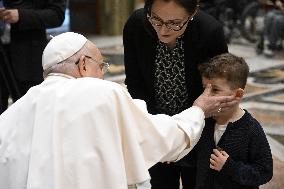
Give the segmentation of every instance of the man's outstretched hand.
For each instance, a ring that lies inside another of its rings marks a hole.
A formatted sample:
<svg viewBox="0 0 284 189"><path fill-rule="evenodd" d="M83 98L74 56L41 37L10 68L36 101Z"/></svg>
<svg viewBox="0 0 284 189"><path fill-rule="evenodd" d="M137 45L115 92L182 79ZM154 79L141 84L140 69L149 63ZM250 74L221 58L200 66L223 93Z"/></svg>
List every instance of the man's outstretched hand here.
<svg viewBox="0 0 284 189"><path fill-rule="evenodd" d="M203 93L194 101L193 105L196 106L200 107L204 112L206 118L209 117L215 116L219 114L229 108L240 102L240 98L233 96L235 95L227 96L213 96L211 90L212 90L212 86L210 85L211 84L207 85Z"/></svg>

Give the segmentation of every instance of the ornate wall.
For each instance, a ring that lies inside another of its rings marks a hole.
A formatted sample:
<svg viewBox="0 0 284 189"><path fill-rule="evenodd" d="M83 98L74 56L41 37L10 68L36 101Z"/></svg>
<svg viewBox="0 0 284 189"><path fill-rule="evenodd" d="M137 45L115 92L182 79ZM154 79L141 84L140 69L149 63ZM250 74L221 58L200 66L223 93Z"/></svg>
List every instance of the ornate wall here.
<svg viewBox="0 0 284 189"><path fill-rule="evenodd" d="M89 34L112 35L121 35L123 27L127 19L131 13L134 9L143 5L144 0L70 0L69 4L70 12L70 26L72 31L84 32Z"/></svg>

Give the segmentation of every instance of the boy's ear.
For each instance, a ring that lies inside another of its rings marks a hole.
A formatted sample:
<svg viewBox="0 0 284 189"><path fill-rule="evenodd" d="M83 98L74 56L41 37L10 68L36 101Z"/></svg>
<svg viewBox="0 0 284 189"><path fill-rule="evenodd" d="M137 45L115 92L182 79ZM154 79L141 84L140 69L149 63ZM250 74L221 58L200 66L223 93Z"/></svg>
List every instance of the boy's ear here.
<svg viewBox="0 0 284 189"><path fill-rule="evenodd" d="M244 95L244 89L240 88L238 88L236 92L236 97L242 98Z"/></svg>

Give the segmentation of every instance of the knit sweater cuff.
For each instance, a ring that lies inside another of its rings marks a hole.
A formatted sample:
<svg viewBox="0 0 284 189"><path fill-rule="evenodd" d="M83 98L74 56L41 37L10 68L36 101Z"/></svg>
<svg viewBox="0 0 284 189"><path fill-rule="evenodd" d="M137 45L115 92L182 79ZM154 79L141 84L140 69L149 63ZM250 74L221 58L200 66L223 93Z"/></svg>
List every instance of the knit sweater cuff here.
<svg viewBox="0 0 284 189"><path fill-rule="evenodd" d="M237 170L237 165L233 159L229 157L223 166L223 167L220 172L221 174L226 175L231 175L229 176L235 175L235 171Z"/></svg>

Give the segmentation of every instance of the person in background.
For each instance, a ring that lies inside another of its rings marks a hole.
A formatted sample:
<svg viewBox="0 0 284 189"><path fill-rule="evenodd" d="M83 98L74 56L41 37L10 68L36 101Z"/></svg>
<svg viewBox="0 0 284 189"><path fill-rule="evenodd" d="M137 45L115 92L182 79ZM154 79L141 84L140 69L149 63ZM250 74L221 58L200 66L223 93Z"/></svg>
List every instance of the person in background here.
<svg viewBox="0 0 284 189"><path fill-rule="evenodd" d="M7 62L7 58L3 42L3 39L7 24L2 21L4 20L0 20L0 115L8 106L8 99L7 97L8 93L7 84L8 79L7 76L7 72L6 68L9 63ZM4 7L3 2L4 1L0 0L0 9Z"/></svg>
<svg viewBox="0 0 284 189"><path fill-rule="evenodd" d="M64 22L64 12L66 8L66 0L37 0L29 1L21 0L13 1L3 0L4 7L0 8L0 20L7 24L6 30L2 39L5 46L4 48L16 79L17 85L19 89L19 95L9 94L7 87L1 83L2 98L3 100L1 105L3 110L7 109L9 95L15 98L12 100L15 101L20 97L24 95L30 87L40 84L43 80L42 74L41 57L43 50L47 43L46 29L59 26Z"/></svg>
<svg viewBox="0 0 284 189"><path fill-rule="evenodd" d="M211 16L198 9L198 0L146 0L144 8L136 10L129 18L124 27L123 34L124 54L125 70L126 76L125 83L129 92L133 98L137 98L146 101L148 111L153 114L161 114L173 115L182 111L191 106L194 101L203 91L200 75L197 66L203 62L216 55L227 52L228 50L223 31L222 25ZM191 155L179 162L179 165L171 163L159 163L150 169L152 189L179 189L180 176L182 177L183 187L187 189L194 187L194 173L195 165L193 152Z"/></svg>
<svg viewBox="0 0 284 189"><path fill-rule="evenodd" d="M47 45L42 56L42 63L45 79L41 84L33 87L0 116L0 179L1 187L7 189L32 188L40 188L57 189L61 188L76 189L117 189L136 188L150 189L148 169L159 161L178 161L192 149L200 138L201 132L204 127L204 118L217 114L218 108L230 107L232 103L236 103L239 99L232 96L215 97L211 95L211 86L208 85L204 93L194 101L193 106L178 114L171 116L162 114L152 115L148 113L145 102L141 100L133 100L125 88L116 83L102 80L109 64L103 62L103 58L97 47L83 36L77 33L67 32L54 37Z"/></svg>
<svg viewBox="0 0 284 189"><path fill-rule="evenodd" d="M264 24L264 47L263 51L264 55L269 56L267 57L272 57L274 56L277 49L279 42L281 47L284 39L284 1L282 0L274 0L274 5L275 9L269 11L265 17Z"/></svg>
<svg viewBox="0 0 284 189"><path fill-rule="evenodd" d="M237 104L226 110L219 108L219 114L213 116L215 124L206 126L203 131L200 141L196 147L197 153L197 168L196 189L216 189L220 188L241 189L256 189L261 185L266 183L272 178L273 172L273 164L271 150L265 134L260 124L248 111L243 109ZM242 99L249 72L249 68L244 59L231 54L223 54L213 58L207 63L200 66L203 84L205 86L211 83L212 87L213 95L218 96L232 95Z"/></svg>
<svg viewBox="0 0 284 189"><path fill-rule="evenodd" d="M4 52L3 47L2 41L0 39L0 85L5 85L4 80L3 82L5 75L4 77L3 65L4 60L3 53ZM0 21L0 38L3 34L5 25L4 22ZM3 90L0 86L0 103L1 105L2 103L2 90ZM3 7L3 3L2 0L0 0L0 8ZM0 113L0 115L2 111L3 113L2 107L0 104Z"/></svg>

